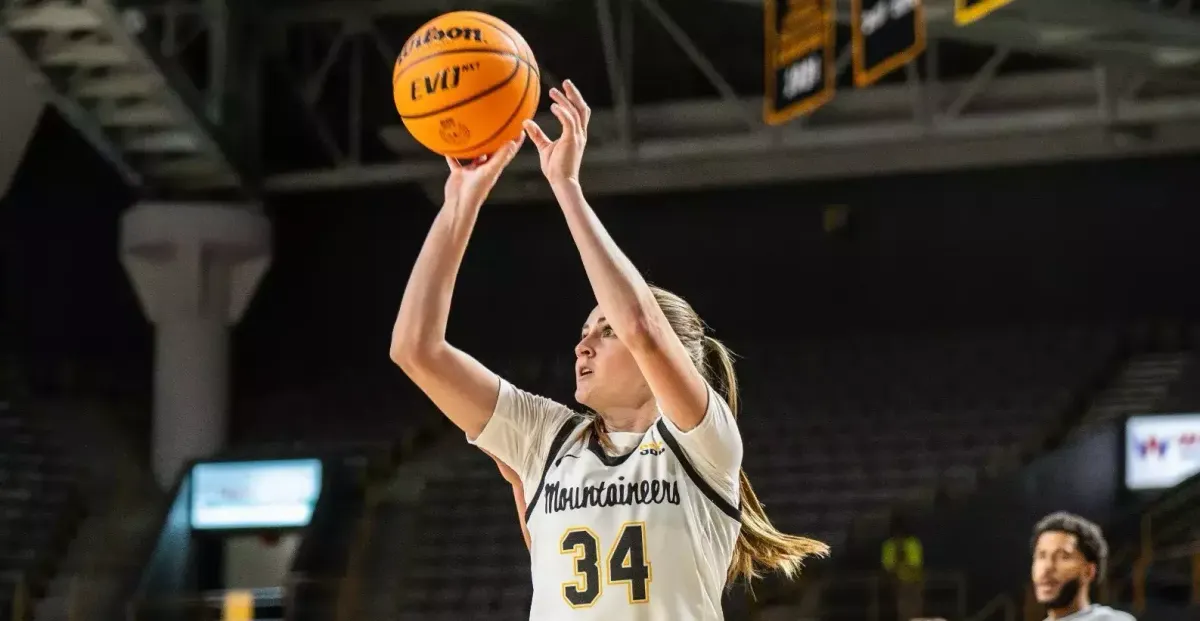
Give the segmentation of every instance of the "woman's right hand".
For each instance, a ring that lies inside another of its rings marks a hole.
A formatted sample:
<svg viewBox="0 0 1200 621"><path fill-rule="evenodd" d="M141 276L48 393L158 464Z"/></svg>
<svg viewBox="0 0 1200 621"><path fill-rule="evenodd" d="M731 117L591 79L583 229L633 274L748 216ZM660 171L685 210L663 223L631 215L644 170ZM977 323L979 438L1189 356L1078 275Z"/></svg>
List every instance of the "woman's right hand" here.
<svg viewBox="0 0 1200 621"><path fill-rule="evenodd" d="M496 183L501 173L519 151L526 136L523 132L517 139L507 143L494 154L483 156L465 165L453 158L445 157L451 172L444 187L444 203L448 206L475 208L481 206Z"/></svg>

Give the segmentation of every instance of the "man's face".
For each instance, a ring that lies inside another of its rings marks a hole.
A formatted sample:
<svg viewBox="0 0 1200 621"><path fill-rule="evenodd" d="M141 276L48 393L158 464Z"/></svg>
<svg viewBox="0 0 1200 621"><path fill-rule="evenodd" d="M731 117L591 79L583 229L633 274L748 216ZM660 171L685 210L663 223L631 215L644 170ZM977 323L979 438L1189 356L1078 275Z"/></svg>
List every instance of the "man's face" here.
<svg viewBox="0 0 1200 621"><path fill-rule="evenodd" d="M1095 577L1096 566L1086 559L1078 547L1078 541L1075 535L1063 532L1049 531L1039 535L1035 545L1031 574L1037 601L1052 608L1067 606L1081 589L1086 589Z"/></svg>

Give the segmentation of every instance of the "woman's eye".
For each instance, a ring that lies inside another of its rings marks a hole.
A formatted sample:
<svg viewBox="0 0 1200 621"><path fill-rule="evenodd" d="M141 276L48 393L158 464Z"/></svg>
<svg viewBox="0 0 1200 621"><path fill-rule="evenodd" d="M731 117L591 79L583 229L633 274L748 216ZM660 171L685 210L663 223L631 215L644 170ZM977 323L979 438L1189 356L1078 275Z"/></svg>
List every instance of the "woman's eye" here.
<svg viewBox="0 0 1200 621"><path fill-rule="evenodd" d="M612 336L615 334L614 333L611 327L606 327L602 329L602 336L609 337L607 336Z"/></svg>

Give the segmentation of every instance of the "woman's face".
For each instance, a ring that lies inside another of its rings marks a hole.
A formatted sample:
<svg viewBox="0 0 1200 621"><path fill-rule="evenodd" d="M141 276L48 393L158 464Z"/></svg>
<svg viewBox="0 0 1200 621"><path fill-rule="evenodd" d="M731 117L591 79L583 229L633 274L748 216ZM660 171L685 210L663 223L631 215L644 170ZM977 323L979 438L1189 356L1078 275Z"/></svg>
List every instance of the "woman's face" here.
<svg viewBox="0 0 1200 621"><path fill-rule="evenodd" d="M581 338L575 348L575 398L581 404L597 412L618 408L638 408L654 397L629 349L617 337L598 307L591 312L582 329Z"/></svg>

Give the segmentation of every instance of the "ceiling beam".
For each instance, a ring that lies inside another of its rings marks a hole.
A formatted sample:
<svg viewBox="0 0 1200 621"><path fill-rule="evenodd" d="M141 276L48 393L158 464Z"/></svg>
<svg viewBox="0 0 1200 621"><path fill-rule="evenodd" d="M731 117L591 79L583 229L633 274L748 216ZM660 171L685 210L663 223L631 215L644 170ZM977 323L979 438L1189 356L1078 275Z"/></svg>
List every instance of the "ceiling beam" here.
<svg viewBox="0 0 1200 621"><path fill-rule="evenodd" d="M616 141L591 147L585 160L589 192L614 193L736 185L872 173L878 171L929 170L968 165L1151 153L1200 147L1200 93L1165 93L1146 100L1107 99L1102 106L1096 71L1077 71L994 78L982 89L971 80L939 84L937 89L923 88L923 99L938 94L927 117L914 115L911 85L882 85L871 89L847 91L803 125L794 124L772 131L746 131L737 112L718 99L635 107L632 113L638 139L631 147ZM285 173L267 179L267 191L290 192L402 183L438 182L445 176L444 162L407 142L403 127L384 129L381 137L401 154L401 162ZM511 165L496 196L524 196L542 185L535 155L524 152ZM594 118L599 134L606 124L616 124L616 113L599 110Z"/></svg>

